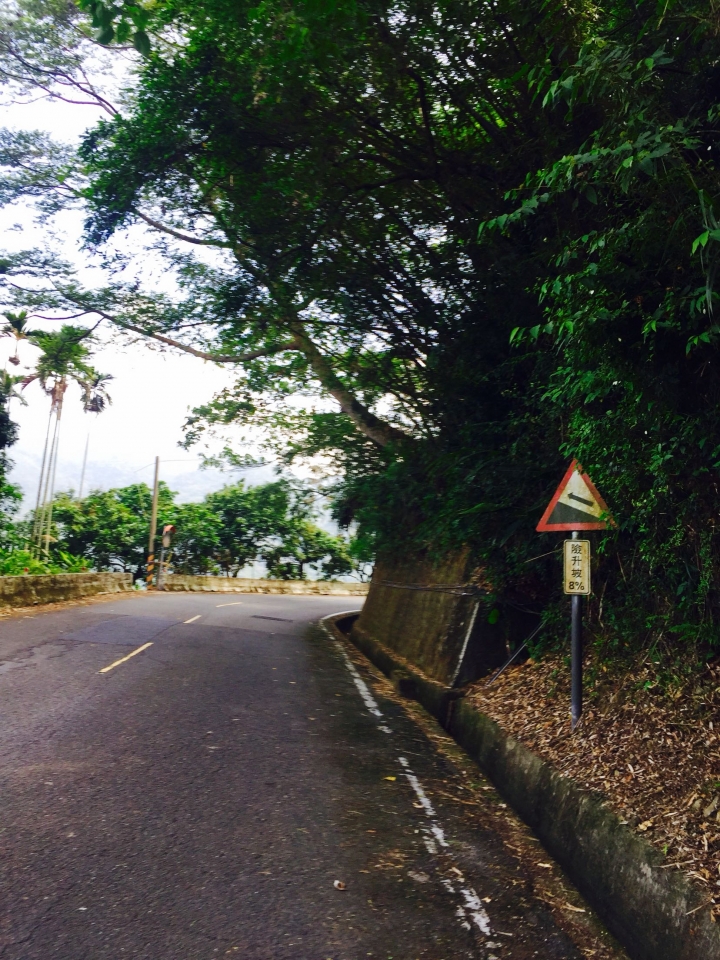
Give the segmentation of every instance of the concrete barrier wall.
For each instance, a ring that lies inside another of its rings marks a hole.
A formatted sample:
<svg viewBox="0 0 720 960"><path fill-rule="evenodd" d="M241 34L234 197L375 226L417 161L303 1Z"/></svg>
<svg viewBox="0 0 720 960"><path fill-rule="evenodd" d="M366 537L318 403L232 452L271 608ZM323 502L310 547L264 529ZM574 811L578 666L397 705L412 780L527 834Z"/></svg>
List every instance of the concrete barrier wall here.
<svg viewBox="0 0 720 960"><path fill-rule="evenodd" d="M489 626L483 601L484 591L473 583L474 574L466 551L460 551L439 562L428 559L408 558L384 559L376 564L367 600L354 630L356 634L364 636L367 642L379 644L422 670L427 677L444 684L454 684L482 675L506 659L506 646L502 630Z"/></svg>
<svg viewBox="0 0 720 960"><path fill-rule="evenodd" d="M76 599L97 594L126 592L132 590L132 575L128 573L71 573L54 575L30 575L7 577L0 577L0 607L20 607Z"/></svg>
<svg viewBox="0 0 720 960"><path fill-rule="evenodd" d="M472 566L466 551L459 551L439 562L430 559L406 558L385 559L376 564L367 600L354 632L368 643L379 644L419 669L430 679L447 685L456 686L484 676L505 662L510 653L529 636L539 623L539 616L508 602L491 601L479 571Z"/></svg>
<svg viewBox="0 0 720 960"><path fill-rule="evenodd" d="M364 597L368 591L368 584L336 581L308 581L232 578L212 576L169 575L163 579L163 588L169 591L226 593L246 593L314 595L355 596Z"/></svg>

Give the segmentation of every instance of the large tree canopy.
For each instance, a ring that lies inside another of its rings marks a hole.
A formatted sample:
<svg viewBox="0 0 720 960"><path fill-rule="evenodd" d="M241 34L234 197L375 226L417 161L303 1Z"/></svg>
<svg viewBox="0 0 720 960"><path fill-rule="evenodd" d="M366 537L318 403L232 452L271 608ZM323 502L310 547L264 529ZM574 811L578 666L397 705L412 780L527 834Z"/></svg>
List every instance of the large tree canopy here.
<svg viewBox="0 0 720 960"><path fill-rule="evenodd" d="M360 519L363 536L385 550L403 537L417 548L437 550L469 543L499 592L515 589L536 602L549 595L542 562L527 567L534 521L569 455L579 455L609 498L619 523L604 576L605 614L624 597L643 596L642 612L712 625L718 572L714 520L720 452L714 282L720 248L720 225L716 222L720 25L715 7L699 0L584 2L341 2L251 3L208 0L116 4L82 0L92 24L66 3L23 0L2 31L1 68L18 96L40 85L68 99L94 100L107 115L86 136L79 152L54 148L41 135L3 134L4 202L30 196L45 217L72 203L85 210L87 244L124 264L119 238L144 232L177 281L177 295L159 295L141 273L93 291L81 288L68 266L35 251L4 260L9 298L29 307L93 313L135 334L237 367L237 383L191 417L189 441L213 425L244 421L286 432L285 456L329 454L341 472L337 516ZM104 45L132 41L139 54L116 106L84 74L93 27ZM653 604L645 593L651 577L657 589Z"/></svg>

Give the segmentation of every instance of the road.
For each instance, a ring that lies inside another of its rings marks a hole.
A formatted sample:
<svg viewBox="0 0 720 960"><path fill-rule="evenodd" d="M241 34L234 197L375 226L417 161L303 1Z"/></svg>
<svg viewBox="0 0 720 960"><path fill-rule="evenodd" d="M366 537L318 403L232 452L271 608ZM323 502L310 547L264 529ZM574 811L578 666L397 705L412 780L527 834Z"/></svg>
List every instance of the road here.
<svg viewBox="0 0 720 960"><path fill-rule="evenodd" d="M550 868L541 849L532 847L529 860L501 829L505 807L459 751L453 752L432 722L408 711L357 652L329 637L317 624L321 617L357 606L356 598L237 595L149 594L0 619L0 957L4 960L212 960L221 956L255 960L453 960L464 957L558 960L617 956L593 940L595 954L546 905L571 894L541 894L537 876ZM585 908L577 898L565 908L577 919Z"/></svg>

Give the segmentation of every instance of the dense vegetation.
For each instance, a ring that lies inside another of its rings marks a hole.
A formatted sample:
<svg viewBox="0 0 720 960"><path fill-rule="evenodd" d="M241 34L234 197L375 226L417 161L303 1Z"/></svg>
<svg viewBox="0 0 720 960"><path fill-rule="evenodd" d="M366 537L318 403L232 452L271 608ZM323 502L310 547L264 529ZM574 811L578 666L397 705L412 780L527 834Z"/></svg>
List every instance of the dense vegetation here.
<svg viewBox="0 0 720 960"><path fill-rule="evenodd" d="M39 82L67 99L94 98L108 115L86 135L78 153L30 133L3 133L4 202L31 197L45 217L75 204L85 211L87 246L123 262L117 239L142 227L178 283L178 296L156 294L151 284L115 278L104 290L83 290L68 265L34 250L4 260L8 300L29 307L101 316L123 329L237 367L237 384L193 414L186 441L231 423L263 426L272 449L286 458L320 456L334 467L337 519L358 522L364 550L425 552L437 557L467 545L496 597L552 612L560 590L557 562L554 539L533 533L537 519L572 455L580 459L612 507L618 526L598 543L602 555L590 617L610 644L717 642L720 570L716 525L720 447L716 272L719 260L720 10L714 0L556 0L481 4L459 0L247 2L243 0L159 0L151 5L81 0L87 17L60 0L24 0L2 30L1 68L17 95L31 94ZM102 44L136 45L138 65L117 108L83 77L91 29Z"/></svg>
<svg viewBox="0 0 720 960"><path fill-rule="evenodd" d="M174 573L237 576L245 566L258 562L264 563L269 577L281 579L305 579L308 575L325 580L352 573L355 566L347 540L325 532L316 525L312 492L297 483L283 479L247 488L242 481L206 496L202 502L177 504L174 493L161 481L158 502L158 528L170 523L176 527L169 560ZM131 571L136 579L144 575L153 492L143 483L123 488L94 492L79 501L71 493L58 496L54 510L56 549L84 558L94 569Z"/></svg>
<svg viewBox="0 0 720 960"><path fill-rule="evenodd" d="M361 576L364 566L352 541L330 534L316 525L315 495L296 481L280 480L247 488L242 481L210 494L200 503L176 503L176 494L161 481L158 494L158 528L171 524L176 528L166 560L171 573L238 576L247 565L262 564L268 576L275 579L331 579L344 575ZM54 502L51 547L48 557L29 552L27 545L34 517L18 522L6 521L6 541L0 543L0 575L92 570L131 572L135 581L145 577L153 491L145 484L135 484L127 487L93 492L79 500L72 492L58 494Z"/></svg>

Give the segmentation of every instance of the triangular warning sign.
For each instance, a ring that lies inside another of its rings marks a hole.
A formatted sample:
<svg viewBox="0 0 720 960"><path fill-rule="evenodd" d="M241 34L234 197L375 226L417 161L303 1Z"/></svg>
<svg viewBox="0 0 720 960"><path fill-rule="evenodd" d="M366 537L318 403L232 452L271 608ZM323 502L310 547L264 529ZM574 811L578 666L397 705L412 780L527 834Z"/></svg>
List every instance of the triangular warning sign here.
<svg viewBox="0 0 720 960"><path fill-rule="evenodd" d="M615 525L609 514L607 506L590 479L575 459L573 460L535 530L541 532L584 530L602 530Z"/></svg>

